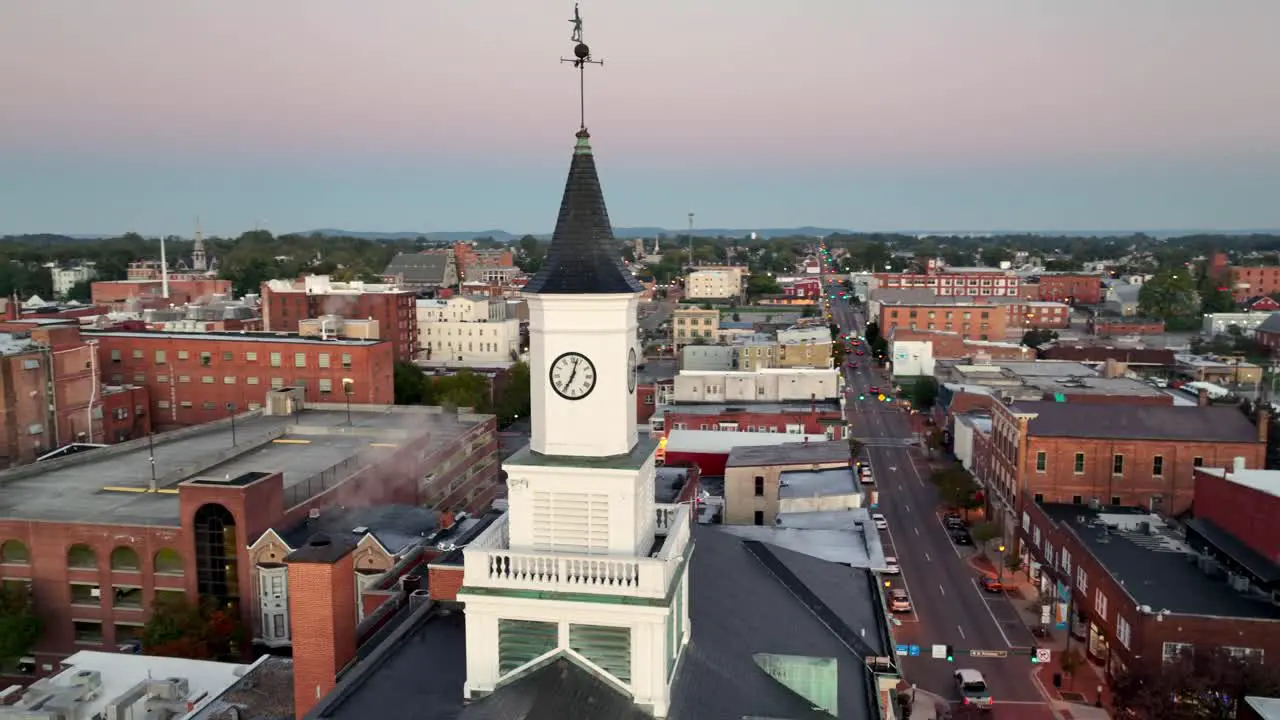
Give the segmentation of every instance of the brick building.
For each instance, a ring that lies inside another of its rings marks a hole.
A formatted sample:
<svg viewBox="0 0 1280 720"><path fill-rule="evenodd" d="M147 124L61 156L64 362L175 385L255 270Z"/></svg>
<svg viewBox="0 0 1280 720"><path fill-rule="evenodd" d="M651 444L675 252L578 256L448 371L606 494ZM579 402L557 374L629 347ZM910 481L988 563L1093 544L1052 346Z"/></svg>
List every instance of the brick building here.
<svg viewBox="0 0 1280 720"><path fill-rule="evenodd" d="M1148 318L1099 315L1090 318L1088 322L1088 331L1094 335L1108 337L1131 335L1157 335L1165 332L1165 324L1163 320Z"/></svg>
<svg viewBox="0 0 1280 720"><path fill-rule="evenodd" d="M983 464L989 471L980 480L987 485L990 505L1003 509L1010 521L1030 502L1139 506L1174 517L1190 509L1194 495L1193 468L1223 466L1242 456L1248 466L1258 468L1264 465L1267 422L1256 426L1233 407L1149 405L1124 402L1096 403L1035 401L992 404L991 459Z"/></svg>
<svg viewBox="0 0 1280 720"><path fill-rule="evenodd" d="M1036 353L1040 359L1059 361L1071 361L1093 366L1100 366L1110 360L1132 370L1166 370L1176 367L1175 354L1173 350L1157 348L1136 348L1101 346L1075 346L1056 344L1041 349Z"/></svg>
<svg viewBox="0 0 1280 720"><path fill-rule="evenodd" d="M1059 302L1071 305L1100 305L1104 297L1104 290L1100 276L1084 274L1064 273L1052 273L1039 276L1038 282L1028 283L1022 287L1031 291L1029 295L1024 292L1024 296L1038 300Z"/></svg>
<svg viewBox="0 0 1280 720"><path fill-rule="evenodd" d="M1247 468L1238 458L1224 467L1198 467L1195 473L1194 518L1187 523L1188 542L1198 550L1212 556L1231 573L1249 578L1251 584L1271 597L1280 597L1280 525L1276 520L1280 515L1280 471Z"/></svg>
<svg viewBox="0 0 1280 720"><path fill-rule="evenodd" d="M735 447L764 446L801 443L806 442L824 442L828 439L824 434L808 435L785 433L767 433L711 430L669 430L661 440L658 454L663 464L690 467L697 466L702 476L722 476L730 454Z"/></svg>
<svg viewBox="0 0 1280 720"><path fill-rule="evenodd" d="M878 322L881 334L887 338L896 327L911 330L934 330L957 333L959 337L968 340L998 341L1006 337L1008 326L1008 310L1003 307L973 303L939 304L902 304L882 302L879 309Z"/></svg>
<svg viewBox="0 0 1280 720"><path fill-rule="evenodd" d="M1216 648L1271 666L1280 663L1280 607L1223 571L1220 565L1168 530L1163 519L1144 508L1030 503L1020 512L1017 532L1026 566L1046 597L1051 598L1052 618L1060 627L1070 627L1073 634L1084 639L1087 656L1114 674L1140 667L1157 670L1162 662L1175 659L1184 652Z"/></svg>
<svg viewBox="0 0 1280 720"><path fill-rule="evenodd" d="M396 360L412 361L420 350L415 293L395 285L333 282L326 276L308 276L298 280L273 280L262 283L261 292L261 312L264 331L298 333L300 321L332 316L356 320L376 320L380 338L390 341Z"/></svg>
<svg viewBox="0 0 1280 720"><path fill-rule="evenodd" d="M511 268L515 266L513 253L510 249L504 248L477 249L473 243L459 241L453 244L453 252L457 269L457 275L461 278L467 277L468 271L478 267L505 268Z"/></svg>
<svg viewBox="0 0 1280 720"><path fill-rule="evenodd" d="M306 401L385 405L394 402L392 344L370 340L326 340L265 334L218 334L104 331L84 333L85 337L97 342L99 375L109 384L130 383L148 388L152 424L158 427L188 426L225 418L233 407L237 411L259 409L270 391L290 387L302 387Z"/></svg>
<svg viewBox="0 0 1280 720"><path fill-rule="evenodd" d="M263 569L250 557L248 543L272 527L288 527L347 508L379 504L426 506L442 511L482 511L500 490L495 422L493 416L456 414L426 407L353 407L349 417L342 404L305 406L288 390L275 393L264 410L225 420L10 470L0 474L5 490L4 512L0 518L0 574L5 583L27 583L44 626L43 636L21 664L28 674L50 674L59 660L77 649L110 649L137 642L155 599L171 595L213 599L235 608L254 638L261 634L262 608L278 590L260 583Z"/></svg>
<svg viewBox="0 0 1280 720"><path fill-rule="evenodd" d="M1230 265L1228 256L1221 252L1215 252L1210 256L1207 269L1209 275L1229 289L1234 299L1239 302L1255 297L1272 295L1280 292L1280 266L1236 266Z"/></svg>
<svg viewBox="0 0 1280 720"><path fill-rule="evenodd" d="M934 330L913 330L903 327L898 327L884 337L890 342L890 358L895 367L895 373L910 375L927 374L928 367L922 367L919 371L899 370L899 366L906 366L902 358L923 357L922 345L929 344L928 357L934 360L945 360L980 357L990 360L1025 360L1034 358L1034 350L1012 339L1008 342L969 340L954 331Z"/></svg>
<svg viewBox="0 0 1280 720"><path fill-rule="evenodd" d="M723 430L743 432L825 435L834 440L842 439L846 436L843 415L839 402L813 401L808 403L689 404L661 405L649 419L651 431L660 433L669 430Z"/></svg>
<svg viewBox="0 0 1280 720"><path fill-rule="evenodd" d="M1001 297L1019 297L1020 280L1014 272L992 268L945 268L935 260L928 260L925 273L873 273L877 286L883 288L927 288L939 296L953 296L976 297L988 296Z"/></svg>
<svg viewBox="0 0 1280 720"><path fill-rule="evenodd" d="M233 291L231 281L214 277L198 276L170 276L168 282L168 297L164 293L164 281L157 279L105 281L96 281L91 284L91 304L107 307L113 311L134 311L147 308L162 308L171 305L200 304L216 296L230 297Z"/></svg>

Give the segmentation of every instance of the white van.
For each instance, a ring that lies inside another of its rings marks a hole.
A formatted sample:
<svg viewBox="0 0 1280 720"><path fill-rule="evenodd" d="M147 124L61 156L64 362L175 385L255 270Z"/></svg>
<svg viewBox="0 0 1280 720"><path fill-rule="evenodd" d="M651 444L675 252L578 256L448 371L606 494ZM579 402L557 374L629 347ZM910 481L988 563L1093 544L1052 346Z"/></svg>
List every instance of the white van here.
<svg viewBox="0 0 1280 720"><path fill-rule="evenodd" d="M863 484L874 484L874 479L871 470L870 464L864 464L860 467L859 476L860 482Z"/></svg>

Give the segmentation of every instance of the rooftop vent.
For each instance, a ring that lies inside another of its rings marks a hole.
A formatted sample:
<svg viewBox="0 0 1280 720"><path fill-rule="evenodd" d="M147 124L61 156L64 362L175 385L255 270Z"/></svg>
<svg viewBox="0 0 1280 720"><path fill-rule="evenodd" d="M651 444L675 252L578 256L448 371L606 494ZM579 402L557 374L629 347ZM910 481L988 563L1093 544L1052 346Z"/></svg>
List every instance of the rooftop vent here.
<svg viewBox="0 0 1280 720"><path fill-rule="evenodd" d="M366 534L370 529L366 526L359 526L352 528L352 533L358 535L362 535Z"/></svg>

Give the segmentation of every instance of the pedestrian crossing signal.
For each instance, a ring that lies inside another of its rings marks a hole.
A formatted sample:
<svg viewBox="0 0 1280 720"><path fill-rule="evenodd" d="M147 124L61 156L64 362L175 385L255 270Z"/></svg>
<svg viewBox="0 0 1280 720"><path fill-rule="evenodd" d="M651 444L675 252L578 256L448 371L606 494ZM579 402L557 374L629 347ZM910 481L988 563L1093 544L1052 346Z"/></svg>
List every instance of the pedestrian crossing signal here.
<svg viewBox="0 0 1280 720"><path fill-rule="evenodd" d="M946 645L946 658L948 662L954 662L955 653L954 652L954 646L950 645Z"/></svg>

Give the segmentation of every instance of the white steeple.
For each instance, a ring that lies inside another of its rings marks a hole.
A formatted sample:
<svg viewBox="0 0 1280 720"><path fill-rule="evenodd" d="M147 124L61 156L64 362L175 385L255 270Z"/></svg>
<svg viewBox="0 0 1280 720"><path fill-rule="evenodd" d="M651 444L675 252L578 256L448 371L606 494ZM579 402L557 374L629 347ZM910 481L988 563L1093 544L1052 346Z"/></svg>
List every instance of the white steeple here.
<svg viewBox="0 0 1280 720"><path fill-rule="evenodd" d="M207 260L199 218L197 216L195 226L194 245L191 258L192 262L192 270L197 273L204 272L208 269L207 264Z"/></svg>

